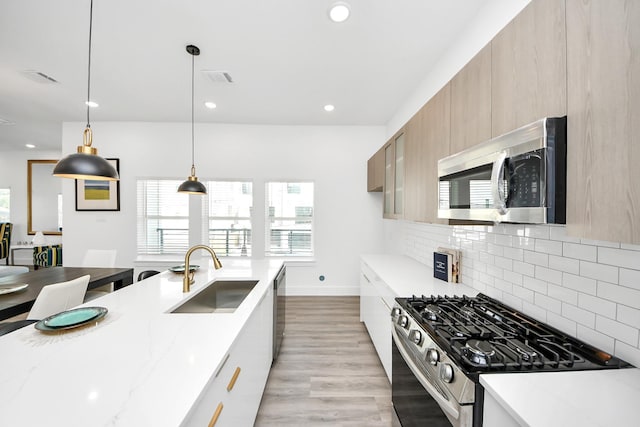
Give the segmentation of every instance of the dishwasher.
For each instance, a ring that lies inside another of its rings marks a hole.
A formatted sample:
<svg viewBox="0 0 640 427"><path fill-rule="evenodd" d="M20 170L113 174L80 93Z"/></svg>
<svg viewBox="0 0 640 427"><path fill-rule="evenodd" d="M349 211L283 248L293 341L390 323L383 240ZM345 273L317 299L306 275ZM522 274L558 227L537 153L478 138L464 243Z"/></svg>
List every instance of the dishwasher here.
<svg viewBox="0 0 640 427"><path fill-rule="evenodd" d="M275 278L273 284L274 288L273 303L273 361L276 360L283 340L285 327L285 300L286 278L286 267L284 263Z"/></svg>

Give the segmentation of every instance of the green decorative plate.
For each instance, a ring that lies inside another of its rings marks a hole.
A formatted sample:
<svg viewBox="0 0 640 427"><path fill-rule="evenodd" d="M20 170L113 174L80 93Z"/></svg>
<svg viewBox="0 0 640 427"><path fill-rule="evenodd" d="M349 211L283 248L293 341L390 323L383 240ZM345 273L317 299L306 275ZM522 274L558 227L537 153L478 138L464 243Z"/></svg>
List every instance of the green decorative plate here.
<svg viewBox="0 0 640 427"><path fill-rule="evenodd" d="M169 268L170 271L181 274L184 273L185 269L185 265L179 265L181 266L176 266ZM191 272L193 272L199 269L201 267L198 265L191 265L190 263L189 270Z"/></svg>
<svg viewBox="0 0 640 427"><path fill-rule="evenodd" d="M58 313L41 320L35 324L35 328L39 330L46 331L61 330L75 328L91 322L97 321L104 317L108 312L107 308L101 307L83 307Z"/></svg>

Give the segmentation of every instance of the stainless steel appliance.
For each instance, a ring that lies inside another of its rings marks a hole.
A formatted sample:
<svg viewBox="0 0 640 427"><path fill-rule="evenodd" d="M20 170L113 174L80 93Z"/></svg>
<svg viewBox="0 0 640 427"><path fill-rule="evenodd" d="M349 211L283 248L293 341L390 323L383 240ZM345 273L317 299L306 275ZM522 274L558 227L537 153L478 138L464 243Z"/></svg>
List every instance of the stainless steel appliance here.
<svg viewBox="0 0 640 427"><path fill-rule="evenodd" d="M276 360L283 340L285 327L285 307L286 299L285 295L286 283L286 266L283 264L275 278L273 283L274 289L273 302L274 300L273 313L274 324L273 327L273 361Z"/></svg>
<svg viewBox="0 0 640 427"><path fill-rule="evenodd" d="M397 298L392 314L392 364L392 399L397 422L404 427L414 426L481 427L484 392L479 380L480 374L584 370L630 367L628 363L533 319L483 294L474 297L425 297Z"/></svg>
<svg viewBox="0 0 640 427"><path fill-rule="evenodd" d="M543 119L440 160L438 164L439 187L438 192L438 218L525 223L565 223L566 197L566 117Z"/></svg>

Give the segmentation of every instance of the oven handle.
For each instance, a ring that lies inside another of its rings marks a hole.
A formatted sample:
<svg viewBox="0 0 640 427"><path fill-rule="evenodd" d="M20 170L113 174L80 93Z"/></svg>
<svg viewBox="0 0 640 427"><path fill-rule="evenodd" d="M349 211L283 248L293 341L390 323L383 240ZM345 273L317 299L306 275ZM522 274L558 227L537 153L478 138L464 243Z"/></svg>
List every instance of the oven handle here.
<svg viewBox="0 0 640 427"><path fill-rule="evenodd" d="M506 203L500 191L499 184L507 154L506 152L502 151L497 156L493 163L491 178L491 186L494 204L494 207L501 216L507 213Z"/></svg>
<svg viewBox="0 0 640 427"><path fill-rule="evenodd" d="M455 419L459 419L459 411L452 403L441 396L438 392L424 376L411 358L407 353L397 334L394 326L392 329L392 334L397 347L405 362L416 377L417 380L422 384L425 389L436 401L440 407Z"/></svg>

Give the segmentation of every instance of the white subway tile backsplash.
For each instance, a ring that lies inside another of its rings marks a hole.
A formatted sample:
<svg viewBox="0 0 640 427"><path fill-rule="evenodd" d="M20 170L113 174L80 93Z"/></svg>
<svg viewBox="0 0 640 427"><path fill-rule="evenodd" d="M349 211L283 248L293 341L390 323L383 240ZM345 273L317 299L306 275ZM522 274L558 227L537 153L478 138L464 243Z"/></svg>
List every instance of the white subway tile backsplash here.
<svg viewBox="0 0 640 427"><path fill-rule="evenodd" d="M563 273L563 277L562 282L563 286L572 289L576 291L585 293L593 295L596 295L597 291L597 281L593 279L583 277L567 273Z"/></svg>
<svg viewBox="0 0 640 427"><path fill-rule="evenodd" d="M596 330L633 346L638 346L638 340L639 332L637 328L634 328L619 322L600 316L596 316Z"/></svg>
<svg viewBox="0 0 640 427"><path fill-rule="evenodd" d="M563 303L562 306L562 315L567 318L593 329L595 328L595 320L596 316L593 312L583 309L571 304Z"/></svg>
<svg viewBox="0 0 640 427"><path fill-rule="evenodd" d="M494 262L495 266L506 270L513 270L513 260L503 257L499 256L495 256Z"/></svg>
<svg viewBox="0 0 640 427"><path fill-rule="evenodd" d="M564 242L563 245L563 252L562 254L564 257L580 259L588 261L596 262L597 258L597 246L590 246L579 244Z"/></svg>
<svg viewBox="0 0 640 427"><path fill-rule="evenodd" d="M623 286L632 288L640 290L640 270L635 270L620 268L619 273L619 284Z"/></svg>
<svg viewBox="0 0 640 427"><path fill-rule="evenodd" d="M617 309L617 304L613 302L594 296L580 293L578 299L578 306L593 313L601 315L612 319L616 319Z"/></svg>
<svg viewBox="0 0 640 427"><path fill-rule="evenodd" d="M552 326L559 330L572 336L577 336L577 323L574 321L562 316L548 311L547 316L547 322Z"/></svg>
<svg viewBox="0 0 640 427"><path fill-rule="evenodd" d="M547 291L547 282L530 277L526 276L523 276L523 286L537 293L546 295Z"/></svg>
<svg viewBox="0 0 640 427"><path fill-rule="evenodd" d="M639 309L640 309L640 291L605 282L597 282L597 296L612 301Z"/></svg>
<svg viewBox="0 0 640 427"><path fill-rule="evenodd" d="M561 313L561 303L559 300L548 297L548 296L537 293L534 294L534 300L535 304L544 308L549 312L553 312L559 314Z"/></svg>
<svg viewBox="0 0 640 427"><path fill-rule="evenodd" d="M568 236L566 230L566 226L562 225L553 225L549 226L550 240L554 240L566 242L580 243L580 239L575 237Z"/></svg>
<svg viewBox="0 0 640 427"><path fill-rule="evenodd" d="M535 278L549 282L559 285L562 283L562 272L556 270L552 270L548 268L540 266L535 266Z"/></svg>
<svg viewBox="0 0 640 427"><path fill-rule="evenodd" d="M599 247L598 250L598 263L613 265L632 269L640 267L640 252L613 248Z"/></svg>
<svg viewBox="0 0 640 427"><path fill-rule="evenodd" d="M615 346L615 339L612 337L579 324L577 326L577 337L582 340L604 351L614 354Z"/></svg>
<svg viewBox="0 0 640 427"><path fill-rule="evenodd" d="M615 355L621 359L637 367L640 366L640 349L636 347L627 344L621 341L616 341L615 346Z"/></svg>
<svg viewBox="0 0 640 427"><path fill-rule="evenodd" d="M580 276L581 276L616 284L618 283L618 268L616 267L585 261L580 261Z"/></svg>
<svg viewBox="0 0 640 427"><path fill-rule="evenodd" d="M505 270L503 276L504 280L505 280L516 285L521 286L523 281L523 276L517 272Z"/></svg>
<svg viewBox="0 0 640 427"><path fill-rule="evenodd" d="M534 247L536 252L540 252L549 254L554 255L562 255L563 247L563 243L558 241L547 240L541 239L536 239Z"/></svg>
<svg viewBox="0 0 640 427"><path fill-rule="evenodd" d="M526 250L524 252L524 262L541 266L548 267L549 261L549 255L547 254Z"/></svg>
<svg viewBox="0 0 640 427"><path fill-rule="evenodd" d="M390 247L404 247L405 254L428 266L432 266L433 253L439 245L462 249L461 269L462 282L527 314L606 351L613 352L623 359L640 366L640 246L575 238L567 235L566 227L561 225L498 224L494 226L453 226L404 222L393 235L386 235L394 244Z"/></svg>
<svg viewBox="0 0 640 427"><path fill-rule="evenodd" d="M549 258L549 268L573 274L579 274L580 268L580 261L576 259L571 259L560 256L550 255Z"/></svg>
<svg viewBox="0 0 640 427"><path fill-rule="evenodd" d="M632 308L619 304L617 312L617 320L622 323L640 329L640 310Z"/></svg>
<svg viewBox="0 0 640 427"><path fill-rule="evenodd" d="M570 304L577 305L578 303L578 294L576 291L556 285L549 283L547 290L547 295L552 298L566 302Z"/></svg>
<svg viewBox="0 0 640 427"><path fill-rule="evenodd" d="M527 237L521 236L517 237L512 238L512 246L514 247L523 249L534 250L535 244L535 240L536 239Z"/></svg>
<svg viewBox="0 0 640 427"><path fill-rule="evenodd" d="M514 261L513 266L513 271L528 276L533 277L535 273L535 266L532 264L522 262L518 261Z"/></svg>
<svg viewBox="0 0 640 427"><path fill-rule="evenodd" d="M522 309L524 313L533 318L537 320L542 322L546 322L547 315L547 311L543 308L539 306L529 302L523 300Z"/></svg>

